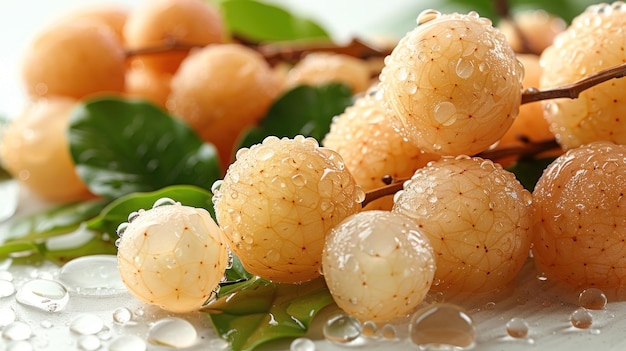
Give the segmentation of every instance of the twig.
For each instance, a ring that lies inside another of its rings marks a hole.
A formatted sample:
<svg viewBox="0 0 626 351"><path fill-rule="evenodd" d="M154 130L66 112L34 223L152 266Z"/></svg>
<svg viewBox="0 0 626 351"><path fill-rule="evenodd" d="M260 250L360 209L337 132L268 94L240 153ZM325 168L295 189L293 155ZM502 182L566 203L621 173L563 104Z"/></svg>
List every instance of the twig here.
<svg viewBox="0 0 626 351"><path fill-rule="evenodd" d="M409 179L402 179L396 180L389 184L366 192L365 200L361 203L362 207L366 206L373 201L383 197L392 195L394 194L403 188L404 182Z"/></svg>
<svg viewBox="0 0 626 351"><path fill-rule="evenodd" d="M487 150L477 154L477 156L495 161L500 159L512 156L518 156L521 158L530 158L544 152L560 148L560 146L555 139L548 139L550 140L539 141L537 142L529 141L523 145L498 148Z"/></svg>
<svg viewBox="0 0 626 351"><path fill-rule="evenodd" d="M620 78L626 76L626 63L622 63L622 64L599 71L584 78L574 83L550 89L543 90L529 89L522 94L521 104L524 104L539 101L560 98L565 98L576 99L584 91L594 86L609 80Z"/></svg>

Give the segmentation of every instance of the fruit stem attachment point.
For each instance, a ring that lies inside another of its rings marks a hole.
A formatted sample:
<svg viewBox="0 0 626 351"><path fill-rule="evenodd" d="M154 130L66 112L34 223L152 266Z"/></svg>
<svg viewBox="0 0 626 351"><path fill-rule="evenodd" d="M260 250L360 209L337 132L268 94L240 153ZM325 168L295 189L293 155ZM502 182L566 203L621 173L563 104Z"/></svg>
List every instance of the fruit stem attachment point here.
<svg viewBox="0 0 626 351"><path fill-rule="evenodd" d="M526 90L522 95L521 104L524 104L539 101L560 98L566 98L575 99L579 97L580 93L596 85L612 79L623 78L626 74L626 63L622 63L622 64L612 67L603 70L590 75L574 83L550 89L542 90Z"/></svg>
<svg viewBox="0 0 626 351"><path fill-rule="evenodd" d="M371 190L367 192L364 200L361 204L363 208L373 201L383 197L392 195L399 191L403 189L404 182L410 178L400 179L382 187Z"/></svg>

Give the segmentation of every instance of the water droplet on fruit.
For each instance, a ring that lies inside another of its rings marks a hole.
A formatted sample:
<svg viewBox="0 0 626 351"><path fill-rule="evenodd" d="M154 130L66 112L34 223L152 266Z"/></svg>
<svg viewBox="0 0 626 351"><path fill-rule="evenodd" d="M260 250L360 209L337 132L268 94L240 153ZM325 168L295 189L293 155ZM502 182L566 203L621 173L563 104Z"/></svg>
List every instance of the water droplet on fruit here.
<svg viewBox="0 0 626 351"><path fill-rule="evenodd" d="M35 279L24 284L18 291L16 295L16 299L19 303L50 312L55 312L63 310L69 301L69 295L67 289L57 281L44 279Z"/></svg>
<svg viewBox="0 0 626 351"><path fill-rule="evenodd" d="M129 223L127 222L121 222L116 229L116 233L118 237L122 238L124 234L129 225Z"/></svg>
<svg viewBox="0 0 626 351"><path fill-rule="evenodd" d="M474 64L472 61L466 60L460 58L457 62L456 69L455 68L456 73L460 78L465 79L469 78L473 73L474 71Z"/></svg>
<svg viewBox="0 0 626 351"><path fill-rule="evenodd" d="M580 292L578 299L578 302L581 307L592 310L602 310L606 308L607 302L607 297L605 293L601 290L597 288L589 288Z"/></svg>
<svg viewBox="0 0 626 351"><path fill-rule="evenodd" d="M137 211L134 211L129 214L127 219L128 223L131 223L139 217L144 211L145 210L141 209Z"/></svg>
<svg viewBox="0 0 626 351"><path fill-rule="evenodd" d="M10 296L14 294L15 292L15 287L11 281L0 279L0 298L2 298Z"/></svg>
<svg viewBox="0 0 626 351"><path fill-rule="evenodd" d="M257 149L256 157L257 155L257 160L262 161L268 160L269 159L274 156L274 150L268 147L261 147Z"/></svg>
<svg viewBox="0 0 626 351"><path fill-rule="evenodd" d="M355 200L357 203L361 203L365 200L366 194L363 190L362 188L357 186L357 187L355 190Z"/></svg>
<svg viewBox="0 0 626 351"><path fill-rule="evenodd" d="M328 319L323 328L323 333L325 338L330 341L339 344L343 344L348 343L358 338L361 334L362 327L359 321L355 318L346 314L340 313Z"/></svg>
<svg viewBox="0 0 626 351"><path fill-rule="evenodd" d="M444 101L436 105L434 109L434 116L435 120L445 126L448 126L452 124L456 121L456 106L450 102Z"/></svg>
<svg viewBox="0 0 626 351"><path fill-rule="evenodd" d="M480 18L480 16L477 11L470 11L468 14L469 17L476 19Z"/></svg>
<svg viewBox="0 0 626 351"><path fill-rule="evenodd" d="M307 182L305 177L301 174L296 174L291 177L293 184L297 186L297 187L301 187L305 186Z"/></svg>
<svg viewBox="0 0 626 351"><path fill-rule="evenodd" d="M137 336L133 335L125 335L117 338L110 343L108 350L111 351L145 351L147 347L145 341L141 338Z"/></svg>
<svg viewBox="0 0 626 351"><path fill-rule="evenodd" d="M223 180L218 180L214 182L211 187L211 192L213 195L217 195L223 183Z"/></svg>
<svg viewBox="0 0 626 351"><path fill-rule="evenodd" d="M209 350L228 350L230 346L230 344L225 340L221 338L215 338L210 340L209 340L207 344Z"/></svg>
<svg viewBox="0 0 626 351"><path fill-rule="evenodd" d="M409 74L409 72L407 68L403 66L400 67L400 68L395 71L396 77L396 79L400 81L404 81L408 78Z"/></svg>
<svg viewBox="0 0 626 351"><path fill-rule="evenodd" d="M418 16L416 20L418 26L438 18L441 17L441 13L439 11L432 9L426 9L421 12Z"/></svg>
<svg viewBox="0 0 626 351"><path fill-rule="evenodd" d="M585 308L579 308L570 314L570 321L573 327L580 329L586 329L591 326L593 322L593 318L590 312Z"/></svg>
<svg viewBox="0 0 626 351"><path fill-rule="evenodd" d="M97 333L101 331L104 327L104 323L100 317L94 314L90 313L85 313L77 316L71 321L69 327L72 332L83 335L92 335Z"/></svg>
<svg viewBox="0 0 626 351"><path fill-rule="evenodd" d="M520 318L512 318L507 322L506 326L506 330L509 336L516 338L524 338L528 335L529 329L528 323L524 319Z"/></svg>
<svg viewBox="0 0 626 351"><path fill-rule="evenodd" d="M114 310L112 314L113 320L115 323L120 324L125 324L131 321L132 319L132 312L127 308L123 307L119 307Z"/></svg>
<svg viewBox="0 0 626 351"><path fill-rule="evenodd" d="M290 345L290 351L315 351L316 349L314 342L310 339L300 337L302 338L297 338L292 341Z"/></svg>
<svg viewBox="0 0 626 351"><path fill-rule="evenodd" d="M197 337L197 332L193 325L187 321L176 317L167 317L159 320L152 325L148 333L148 342L158 345L162 345L174 348L183 348L188 347L196 343Z"/></svg>
<svg viewBox="0 0 626 351"><path fill-rule="evenodd" d="M162 206L178 205L181 203L179 203L174 200L170 198L164 197L165 198L161 198L155 201L152 207L153 208L161 207Z"/></svg>
<svg viewBox="0 0 626 351"><path fill-rule="evenodd" d="M409 327L410 339L416 345L423 348L433 347L442 349L446 347L454 349L466 349L474 346L475 336L475 331L474 324L470 316L460 307L455 305L445 303L443 304L436 304L425 307L415 313L411 319Z"/></svg>
<svg viewBox="0 0 626 351"><path fill-rule="evenodd" d="M416 83L412 81L407 81L404 85L404 90L407 94L412 95L416 93L418 89L418 87Z"/></svg>
<svg viewBox="0 0 626 351"><path fill-rule="evenodd" d="M18 341L26 340L30 338L32 334L32 329L27 323L19 321L14 322L9 324L5 326L2 330L2 337L7 340Z"/></svg>
<svg viewBox="0 0 626 351"><path fill-rule="evenodd" d="M15 312L11 307L8 306L0 308L0 329L16 321L16 316Z"/></svg>
<svg viewBox="0 0 626 351"><path fill-rule="evenodd" d="M58 280L71 292L83 295L102 296L111 296L123 293L127 291L126 287L120 277L117 268L117 259L115 255L91 255L77 258L66 263L60 270Z"/></svg>

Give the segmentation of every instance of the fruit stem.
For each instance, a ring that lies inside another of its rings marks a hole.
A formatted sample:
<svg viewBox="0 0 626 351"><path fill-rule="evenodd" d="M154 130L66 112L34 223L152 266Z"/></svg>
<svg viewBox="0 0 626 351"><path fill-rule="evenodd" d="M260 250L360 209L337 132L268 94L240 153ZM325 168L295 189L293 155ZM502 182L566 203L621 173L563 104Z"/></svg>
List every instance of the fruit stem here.
<svg viewBox="0 0 626 351"><path fill-rule="evenodd" d="M550 89L543 90L529 89L523 92L522 97L521 104L529 103L544 100L560 98L565 98L576 99L584 91L596 85L612 79L623 78L626 74L626 63L622 63L622 64L612 67L603 70L590 75L574 83Z"/></svg>
<svg viewBox="0 0 626 351"><path fill-rule="evenodd" d="M555 149L560 149L560 146L555 139L547 139L549 140L537 141L538 142L529 141L520 146L512 146L492 149L481 152L477 156L494 161L511 156L518 156L522 159L532 157L543 152Z"/></svg>
<svg viewBox="0 0 626 351"><path fill-rule="evenodd" d="M395 180L391 183L382 187L371 190L367 192L364 200L361 204L363 208L373 201L383 197L392 195L402 189L405 181L410 178Z"/></svg>

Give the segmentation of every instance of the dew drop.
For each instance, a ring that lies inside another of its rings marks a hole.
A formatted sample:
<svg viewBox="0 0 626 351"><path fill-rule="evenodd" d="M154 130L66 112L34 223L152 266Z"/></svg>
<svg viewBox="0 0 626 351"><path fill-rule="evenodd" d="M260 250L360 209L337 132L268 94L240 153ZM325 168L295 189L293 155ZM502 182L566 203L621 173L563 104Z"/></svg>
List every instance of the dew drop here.
<svg viewBox="0 0 626 351"><path fill-rule="evenodd" d="M134 211L129 214L127 220L130 224L131 223L139 217L143 211L144 210L140 210L138 211Z"/></svg>
<svg viewBox="0 0 626 351"><path fill-rule="evenodd" d="M159 320L152 325L148 333L148 342L158 345L162 345L174 348L183 348L188 347L196 343L197 339L197 332L193 325L184 319L173 317L167 317Z"/></svg>
<svg viewBox="0 0 626 351"><path fill-rule="evenodd" d="M145 341L141 338L137 336L133 335L125 335L117 338L110 343L108 350L111 351L145 351L147 347Z"/></svg>
<svg viewBox="0 0 626 351"><path fill-rule="evenodd" d="M7 306L5 307L0 308L0 329L16 321L16 315L14 310L10 307Z"/></svg>
<svg viewBox="0 0 626 351"><path fill-rule="evenodd" d="M49 320L45 319L47 320L42 320L40 323L40 327L44 328L45 329L49 329L53 327L53 323Z"/></svg>
<svg viewBox="0 0 626 351"><path fill-rule="evenodd" d="M221 338L215 338L210 340L209 340L207 344L209 350L227 350L230 346L230 344L225 340Z"/></svg>
<svg viewBox="0 0 626 351"><path fill-rule="evenodd" d="M378 330L377 324L375 322L371 321L365 321L362 326L362 335L366 336L367 337L371 337L375 336Z"/></svg>
<svg viewBox="0 0 626 351"><path fill-rule="evenodd" d="M409 74L409 72L407 68L403 66L402 66L395 71L396 79L400 81L404 81L408 78Z"/></svg>
<svg viewBox="0 0 626 351"><path fill-rule="evenodd" d="M11 281L0 279L0 298L2 298L10 296L14 294L15 292L15 287Z"/></svg>
<svg viewBox="0 0 626 351"><path fill-rule="evenodd" d="M314 342L310 339L301 337L302 338L297 338L292 341L290 345L290 351L315 351L316 349Z"/></svg>
<svg viewBox="0 0 626 351"><path fill-rule="evenodd" d="M381 330L381 335L386 339L394 339L396 336L397 332L396 327L390 324L385 324Z"/></svg>
<svg viewBox="0 0 626 351"><path fill-rule="evenodd" d="M72 319L70 323L69 328L72 332L83 335L92 335L97 333L101 331L104 327L104 323L100 317L94 314L90 313L85 313L79 315Z"/></svg>
<svg viewBox="0 0 626 351"><path fill-rule="evenodd" d="M355 200L357 203L361 203L365 200L366 194L363 190L362 188L358 187L355 190Z"/></svg>
<svg viewBox="0 0 626 351"><path fill-rule="evenodd" d="M100 340L97 336L93 335L84 335L77 339L77 345L80 350L93 351L99 349L101 345L101 341Z"/></svg>
<svg viewBox="0 0 626 351"><path fill-rule="evenodd" d="M30 338L32 334L32 329L27 323L19 321L14 322L9 324L5 326L2 330L2 337L8 340L19 341L26 340Z"/></svg>
<svg viewBox="0 0 626 351"><path fill-rule="evenodd" d="M466 60L459 58L457 62L456 68L455 71L457 75L458 76L463 79L467 79L473 74L474 70L474 64L472 61Z"/></svg>
<svg viewBox="0 0 626 351"><path fill-rule="evenodd" d="M223 183L223 180L218 180L214 182L211 187L211 192L213 195L217 195L217 194L220 190L221 187Z"/></svg>
<svg viewBox="0 0 626 351"><path fill-rule="evenodd" d="M451 304L444 303L442 304L434 304L421 309L412 316L409 326L410 339L416 345L423 348L433 347L438 348L443 348L448 347L456 349L465 349L470 348L474 345L475 335L475 330L473 322L471 318L461 307Z"/></svg>
<svg viewBox="0 0 626 351"><path fill-rule="evenodd" d="M325 338L333 343L342 344L348 343L358 338L361 334L362 328L360 322L355 318L346 314L340 313L328 319L323 327L323 333Z"/></svg>
<svg viewBox="0 0 626 351"><path fill-rule="evenodd" d="M607 297L605 293L601 290L597 288L589 288L580 292L578 299L578 302L581 307L591 310L602 310L606 308L607 302Z"/></svg>
<svg viewBox="0 0 626 351"><path fill-rule="evenodd" d="M69 295L67 289L57 281L44 279L35 279L24 284L18 291L16 295L16 299L19 303L40 309L41 310L51 312L57 312L63 310L69 301Z"/></svg>
<svg viewBox="0 0 626 351"><path fill-rule="evenodd" d="M127 308L123 307L119 307L114 310L112 314L113 320L116 323L121 324L125 324L131 321L132 319L132 312Z"/></svg>
<svg viewBox="0 0 626 351"><path fill-rule="evenodd" d="M298 187L303 187L307 183L306 179L303 175L298 173L292 176L291 179L294 185Z"/></svg>
<svg viewBox="0 0 626 351"><path fill-rule="evenodd" d="M418 26L441 17L441 13L439 11L432 9L426 9L421 12L418 16L416 20Z"/></svg>
<svg viewBox="0 0 626 351"><path fill-rule="evenodd" d="M164 197L165 198L161 198L155 201L152 207L153 208L155 208L163 206L168 206L180 204L174 200L170 198Z"/></svg>
<svg viewBox="0 0 626 351"><path fill-rule="evenodd" d="M274 156L274 152L271 148L267 147L261 147L257 149L256 157L258 159L256 160L263 161L267 160Z"/></svg>
<svg viewBox="0 0 626 351"><path fill-rule="evenodd" d="M123 222L119 224L116 230L116 232L117 236L121 238L123 236L129 225L129 223L127 222Z"/></svg>
<svg viewBox="0 0 626 351"><path fill-rule="evenodd" d="M509 336L516 338L525 338L528 334L529 330L529 326L527 322L521 318L511 318L506 324L506 330Z"/></svg>
<svg viewBox="0 0 626 351"><path fill-rule="evenodd" d="M97 296L114 296L126 292L127 290L118 272L117 265L117 259L115 255L90 255L77 258L70 261L63 265L59 273L59 281L63 283L67 288L71 292L82 295Z"/></svg>
<svg viewBox="0 0 626 351"><path fill-rule="evenodd" d="M585 308L579 308L570 314L570 321L573 327L580 329L587 329L591 326L593 322L593 318L590 312Z"/></svg>
<svg viewBox="0 0 626 351"><path fill-rule="evenodd" d="M448 126L452 124L456 121L456 108L454 104L448 101L444 101L436 105L434 109L434 117L436 121L440 123L444 126Z"/></svg>

